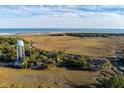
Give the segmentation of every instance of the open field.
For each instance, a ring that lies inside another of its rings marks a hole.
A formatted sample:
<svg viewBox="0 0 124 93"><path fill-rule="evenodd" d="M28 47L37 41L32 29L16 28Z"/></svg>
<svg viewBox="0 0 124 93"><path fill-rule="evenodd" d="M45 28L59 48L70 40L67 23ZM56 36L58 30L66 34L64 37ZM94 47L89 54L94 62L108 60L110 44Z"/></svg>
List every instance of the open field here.
<svg viewBox="0 0 124 93"><path fill-rule="evenodd" d="M77 85L94 83L95 82L94 77L96 77L96 72L80 71L75 71L63 69L61 68L62 69L57 68L56 70L40 70L40 71L25 69L18 69L4 68L0 68L0 87L4 85L5 85L5 87L9 86L13 84L18 85L25 87L38 87L39 85L43 85L45 87L75 87Z"/></svg>
<svg viewBox="0 0 124 93"><path fill-rule="evenodd" d="M118 45L122 45L124 44L123 40L124 42L124 37L118 36L120 37L113 37L115 36L111 37L87 37L83 38L70 36L52 36L36 35L25 35L27 36L22 36L24 39L30 41L30 40L34 42L33 46L34 46L41 49L48 50L64 50L68 53L73 54L84 55L97 57L96 56L100 57L103 56L112 56L114 55L113 50L117 48Z"/></svg>
<svg viewBox="0 0 124 93"><path fill-rule="evenodd" d="M110 77L116 75L116 74L111 68L107 70L103 71L98 71L70 69L58 67L54 67L43 70L39 70L23 69L16 69L0 67L0 87L33 87L31 88L40 87L87 87L84 85L91 85L96 83L96 80ZM113 37L115 36L109 37L85 37L83 38L71 36L56 36L38 35L21 35L21 39L22 38L28 41L33 41L33 46L44 50L64 50L68 53L73 54L84 55L96 57L109 56L114 56L113 50L117 48L119 46L124 44L123 42L124 38L124 37L118 36L120 37ZM6 39L6 43L7 41L8 43L10 39ZM5 40L3 41L1 38L1 42L4 42L5 42ZM5 45L1 50L3 49L4 50ZM13 41L14 42L12 45L16 43ZM14 37L16 36L12 36L10 37ZM9 43L7 44L10 45Z"/></svg>

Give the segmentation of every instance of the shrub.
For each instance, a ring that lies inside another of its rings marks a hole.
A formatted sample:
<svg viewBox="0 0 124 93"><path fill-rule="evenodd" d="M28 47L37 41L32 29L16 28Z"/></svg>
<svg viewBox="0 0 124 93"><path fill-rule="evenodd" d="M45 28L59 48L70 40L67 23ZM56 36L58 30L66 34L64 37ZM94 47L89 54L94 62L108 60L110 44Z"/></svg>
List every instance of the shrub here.
<svg viewBox="0 0 124 93"><path fill-rule="evenodd" d="M50 88L48 86L41 84L36 87L38 88Z"/></svg>
<svg viewBox="0 0 124 93"><path fill-rule="evenodd" d="M101 64L98 68L100 70L106 71L107 70L111 68L111 66L110 62L106 62L108 63Z"/></svg>
<svg viewBox="0 0 124 93"><path fill-rule="evenodd" d="M56 70L57 68L55 64L48 64L47 68L50 70Z"/></svg>
<svg viewBox="0 0 124 93"><path fill-rule="evenodd" d="M89 63L91 67L91 70L94 70L92 69L97 70L103 70L101 71L107 70L111 68L111 63L108 59L104 58L90 58Z"/></svg>
<svg viewBox="0 0 124 93"><path fill-rule="evenodd" d="M48 58L48 57L43 55L39 55L38 59L36 59L40 62L46 62Z"/></svg>
<svg viewBox="0 0 124 93"><path fill-rule="evenodd" d="M63 62L60 62L59 64L60 68L61 66L64 67L72 67L80 69L84 69L86 65L87 67L88 63L87 60L88 62L88 57L84 56L77 56L73 55L75 56L72 55L71 56L67 56L63 58Z"/></svg>
<svg viewBox="0 0 124 93"><path fill-rule="evenodd" d="M27 56L23 61L23 68L28 68L30 61L30 60Z"/></svg>
<svg viewBox="0 0 124 93"><path fill-rule="evenodd" d="M118 76L114 76L109 79L105 79L98 83L98 87L111 88L124 88L124 75L116 75Z"/></svg>
<svg viewBox="0 0 124 93"><path fill-rule="evenodd" d="M56 62L54 58L48 58L47 61L48 64L50 64L54 63L55 65Z"/></svg>

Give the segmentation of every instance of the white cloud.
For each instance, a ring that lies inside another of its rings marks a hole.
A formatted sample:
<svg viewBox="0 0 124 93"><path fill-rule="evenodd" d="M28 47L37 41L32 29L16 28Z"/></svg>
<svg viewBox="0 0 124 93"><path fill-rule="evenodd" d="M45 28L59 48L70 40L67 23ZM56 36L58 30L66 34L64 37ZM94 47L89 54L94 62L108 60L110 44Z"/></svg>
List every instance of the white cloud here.
<svg viewBox="0 0 124 93"><path fill-rule="evenodd" d="M69 27L67 28L73 27L77 28L78 27L106 27L119 28L123 28L124 24L124 14L123 16L124 9L123 11L124 6L0 6L0 27Z"/></svg>

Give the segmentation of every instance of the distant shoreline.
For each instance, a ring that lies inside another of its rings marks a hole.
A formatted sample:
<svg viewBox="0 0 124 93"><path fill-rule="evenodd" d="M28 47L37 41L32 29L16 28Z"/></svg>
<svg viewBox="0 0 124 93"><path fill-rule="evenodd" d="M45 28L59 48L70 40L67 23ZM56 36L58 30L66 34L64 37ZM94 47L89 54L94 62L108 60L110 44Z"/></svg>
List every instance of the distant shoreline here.
<svg viewBox="0 0 124 93"><path fill-rule="evenodd" d="M26 33L0 33L0 36L7 35L45 35L47 33L41 33L33 32L35 33L29 32L31 33L28 32Z"/></svg>
<svg viewBox="0 0 124 93"><path fill-rule="evenodd" d="M23 34L24 35L29 34L27 35L32 34L50 34L53 33L51 34L56 33L58 34L59 33L109 33L122 34L120 33L124 34L124 29L109 29L105 28L107 29L103 28L0 28L0 35L14 35Z"/></svg>
<svg viewBox="0 0 124 93"><path fill-rule="evenodd" d="M6 32L8 33L4 32L6 33L0 32L0 36L4 36L5 34L5 36L12 35L56 35L59 34L57 35L62 34L68 34L66 33L71 34L109 34L120 35L124 35L124 33L108 33L104 32L104 33L99 32L101 33L95 32L58 32L55 31L51 32Z"/></svg>

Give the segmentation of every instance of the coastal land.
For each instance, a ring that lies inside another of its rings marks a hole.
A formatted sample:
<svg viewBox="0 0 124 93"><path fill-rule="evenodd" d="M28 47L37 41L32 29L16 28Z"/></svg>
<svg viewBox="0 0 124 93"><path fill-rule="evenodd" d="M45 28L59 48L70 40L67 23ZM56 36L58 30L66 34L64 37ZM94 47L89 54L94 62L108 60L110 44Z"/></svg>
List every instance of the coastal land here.
<svg viewBox="0 0 124 93"><path fill-rule="evenodd" d="M102 37L91 37L93 36L89 37L84 37L86 36L80 37L64 35L58 35L60 36L54 35L54 36L50 34L46 35L22 35L21 37L28 41L32 41L34 46L40 49L52 51L53 50L60 51L58 50L65 51L67 53L71 54L82 55L98 57L100 57L107 56L105 57L113 56L115 55L113 51L120 45L123 45L124 44L123 40L124 42L124 37L122 36L118 36ZM54 34L56 34L55 32Z"/></svg>
<svg viewBox="0 0 124 93"><path fill-rule="evenodd" d="M96 83L97 81L98 83L97 79L109 78L117 75L117 73L114 69L113 71L113 66L112 62L110 62L112 67L106 70L100 70L96 71L92 70L88 70L84 69L84 70L68 68L54 67L54 66L44 70L38 70L24 69L20 69L1 67L0 70L0 87L89 87L89 84L91 88L92 87L91 85ZM20 39L22 39L28 42L32 42L32 46L38 49L48 51L63 51L67 54L72 55L83 56L87 56L93 58L93 59L98 58L98 60L102 58L102 60L105 58L111 59L112 58L116 55L115 52L118 48L121 48L123 51L124 42L124 38L121 34L120 36L116 35L109 35L105 36L102 34L97 34L95 37L94 35L90 36L89 33L81 36L78 36L73 33L73 35L62 33L51 33L45 34L40 33L36 34L23 34L5 35L0 37L10 38L14 38L17 37Z"/></svg>

